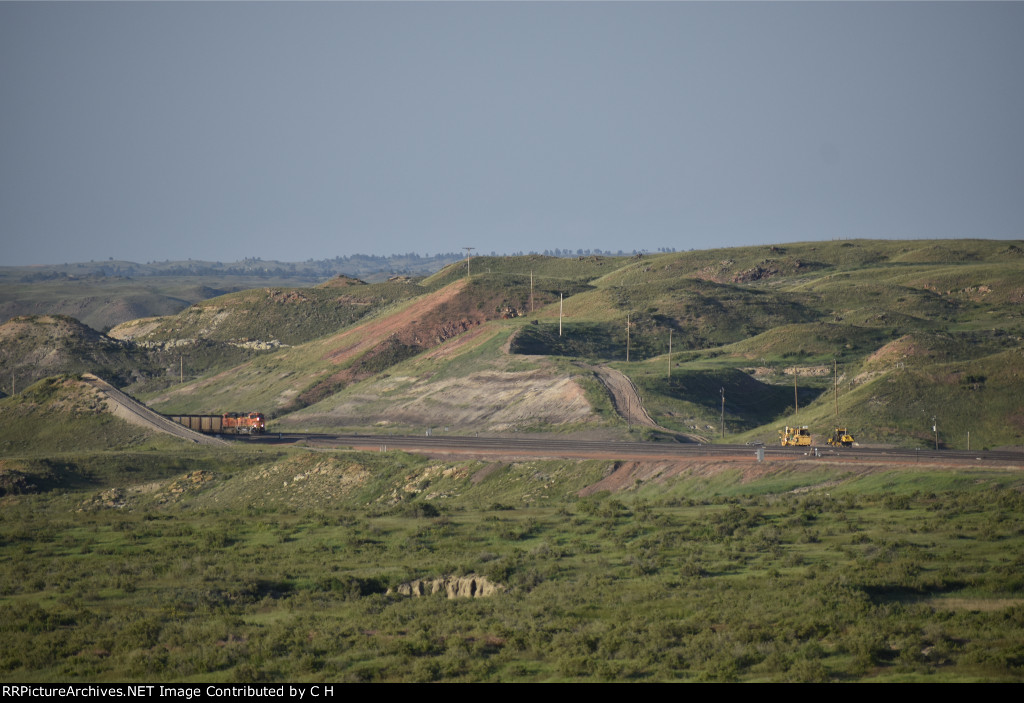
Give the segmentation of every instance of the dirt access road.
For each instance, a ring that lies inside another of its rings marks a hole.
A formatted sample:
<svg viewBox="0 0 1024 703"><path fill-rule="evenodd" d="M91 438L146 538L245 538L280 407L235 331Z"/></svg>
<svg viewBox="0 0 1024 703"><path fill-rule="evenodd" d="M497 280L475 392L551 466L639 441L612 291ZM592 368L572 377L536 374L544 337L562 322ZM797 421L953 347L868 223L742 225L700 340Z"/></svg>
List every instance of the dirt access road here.
<svg viewBox="0 0 1024 703"><path fill-rule="evenodd" d="M648 427L683 437L692 442L701 443L707 443L708 439L702 436L677 432L659 425L649 416L634 385L628 377L616 370L606 366L578 364L580 368L592 372L608 391L611 397L613 405L617 413L629 423Z"/></svg>

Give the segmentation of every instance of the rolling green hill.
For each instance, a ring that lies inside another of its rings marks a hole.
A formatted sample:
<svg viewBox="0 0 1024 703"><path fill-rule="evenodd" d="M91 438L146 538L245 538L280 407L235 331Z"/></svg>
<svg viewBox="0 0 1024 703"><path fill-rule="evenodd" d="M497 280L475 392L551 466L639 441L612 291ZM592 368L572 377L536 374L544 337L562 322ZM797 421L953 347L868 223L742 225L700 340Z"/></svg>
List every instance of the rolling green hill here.
<svg viewBox="0 0 1024 703"><path fill-rule="evenodd" d="M724 388L726 440L776 440L779 426L808 424L820 442L836 424L847 425L860 443L928 444L932 416L945 431L939 442L965 448L969 430L973 446L1021 445L1024 388L1017 370L1024 329L1024 242L975 240L896 241L844 240L617 257L479 257L451 264L426 279L401 278L370 284L343 276L315 288L259 288L209 299L171 316L133 321L110 332L125 341L119 378L135 382L131 390L166 412L215 412L257 407L285 426L409 430L443 423L455 432L604 430L622 435L627 427L586 365L611 365L630 377L655 423L679 432L720 427ZM834 361L840 375L834 389Z"/></svg>
<svg viewBox="0 0 1024 703"><path fill-rule="evenodd" d="M69 315L102 332L124 322L144 317L172 315L197 302L227 293L259 288L289 288L314 286L335 275L348 275L375 282L385 281L397 275L422 276L436 272L441 266L460 258L456 253L428 256L406 253L386 257L359 255L314 261L296 262L265 261L256 257L228 263L197 260L138 263L112 260L31 266L0 266L0 322L21 315Z"/></svg>
<svg viewBox="0 0 1024 703"><path fill-rule="evenodd" d="M594 369L625 373L654 421L670 430L717 438L724 405L725 442L776 441L781 425L810 425L818 443L840 422L862 442L929 447L934 441L955 448L1024 445L1024 246L1021 242L856 240L713 250L623 258L481 257L452 265L429 278L368 283L341 277L314 288L264 287L214 298L175 315L137 321L115 340L60 315L22 318L0 326L0 362L15 373L16 392L0 404L0 679L6 682L555 681L1022 681L1024 638L1022 484L1019 467L1010 465L876 464L802 455L768 462L697 455L675 461L439 460L396 452L248 445L201 447L126 424L76 372L101 371L163 411L204 412L261 408L282 429L341 428L380 432L556 432L615 438L630 434ZM403 596L402 585L435 578L499 584L495 596L467 598Z"/></svg>
<svg viewBox="0 0 1024 703"><path fill-rule="evenodd" d="M175 315L156 318L143 318L119 325L110 331L109 336L153 347L184 346L200 341L212 341L255 348L272 348L282 345L293 345L323 336L327 332L346 327L380 306L410 297L422 292L420 286L399 281L367 285L359 280L339 277L314 288L282 288L276 287L253 289L204 300ZM347 285L340 285L337 281L346 281Z"/></svg>
<svg viewBox="0 0 1024 703"><path fill-rule="evenodd" d="M161 433L126 422L110 412L109 405L102 394L76 376L62 375L47 378L0 400L0 414L3 418L3 431L0 440L0 454L52 458L64 453L90 451L121 451L142 448L167 448L185 443Z"/></svg>

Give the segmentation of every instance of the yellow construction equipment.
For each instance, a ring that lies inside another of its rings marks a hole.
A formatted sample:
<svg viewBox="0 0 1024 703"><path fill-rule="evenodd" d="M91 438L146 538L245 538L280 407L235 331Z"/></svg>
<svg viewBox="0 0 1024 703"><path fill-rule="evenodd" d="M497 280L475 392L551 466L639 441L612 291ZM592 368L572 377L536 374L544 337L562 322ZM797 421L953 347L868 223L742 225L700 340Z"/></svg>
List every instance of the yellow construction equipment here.
<svg viewBox="0 0 1024 703"><path fill-rule="evenodd" d="M807 426L799 427L792 427L786 426L784 429L779 431L781 440L781 446L811 446L812 442L812 438Z"/></svg>
<svg viewBox="0 0 1024 703"><path fill-rule="evenodd" d="M831 437L828 438L827 443L832 446L836 447L840 446L845 447L849 447L853 445L855 440L853 436L849 434L846 428L836 427Z"/></svg>

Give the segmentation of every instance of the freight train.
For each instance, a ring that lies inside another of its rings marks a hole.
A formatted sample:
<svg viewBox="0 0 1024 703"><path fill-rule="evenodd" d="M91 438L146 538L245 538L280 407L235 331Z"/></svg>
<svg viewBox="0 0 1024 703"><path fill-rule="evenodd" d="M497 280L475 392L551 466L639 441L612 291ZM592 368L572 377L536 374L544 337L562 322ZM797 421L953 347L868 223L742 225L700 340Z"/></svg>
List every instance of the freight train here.
<svg viewBox="0 0 1024 703"><path fill-rule="evenodd" d="M195 431L210 434L261 434L265 432L265 419L263 414L258 412L246 412L242 413L225 413L221 415L170 415L169 419Z"/></svg>

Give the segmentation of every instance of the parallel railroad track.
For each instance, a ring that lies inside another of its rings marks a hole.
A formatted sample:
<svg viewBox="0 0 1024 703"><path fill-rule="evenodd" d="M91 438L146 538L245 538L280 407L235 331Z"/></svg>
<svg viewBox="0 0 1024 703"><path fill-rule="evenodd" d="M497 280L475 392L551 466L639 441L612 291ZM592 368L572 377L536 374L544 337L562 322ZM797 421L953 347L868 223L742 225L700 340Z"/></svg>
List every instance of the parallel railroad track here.
<svg viewBox="0 0 1024 703"><path fill-rule="evenodd" d="M328 447L349 447L373 451L398 450L436 454L473 454L497 456L540 456L556 458L673 459L692 459L700 457L755 457L757 447L746 445L717 445L688 443L573 440L556 438L479 437L459 436L404 436L300 433L272 433L240 440L270 444L303 442L309 445ZM764 446L765 459L851 459L880 462L888 459L901 462L996 464L1009 464L1024 467L1024 452L902 449L898 448L820 448Z"/></svg>

